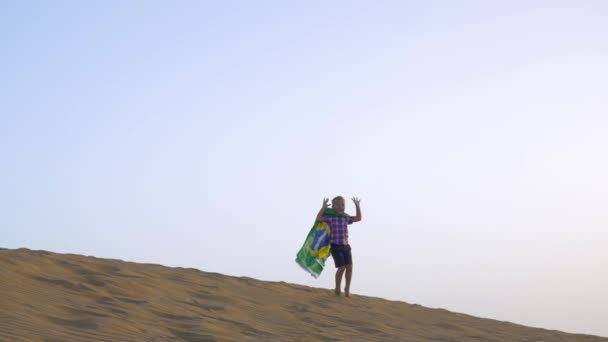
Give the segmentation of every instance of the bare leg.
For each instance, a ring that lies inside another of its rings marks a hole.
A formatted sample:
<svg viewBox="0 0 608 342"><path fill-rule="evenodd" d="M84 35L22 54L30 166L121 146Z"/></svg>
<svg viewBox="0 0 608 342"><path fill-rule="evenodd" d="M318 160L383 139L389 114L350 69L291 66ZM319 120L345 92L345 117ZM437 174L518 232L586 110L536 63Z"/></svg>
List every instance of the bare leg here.
<svg viewBox="0 0 608 342"><path fill-rule="evenodd" d="M336 284L335 291L336 296L339 296L341 291L341 282L343 274L344 274L345 268L343 265L341 268L340 266L336 272L335 279Z"/></svg>
<svg viewBox="0 0 608 342"><path fill-rule="evenodd" d="M350 286L352 277L352 273L353 265L351 264L347 265L346 266L346 272L345 279L346 277L345 291L345 295L346 297L350 297Z"/></svg>

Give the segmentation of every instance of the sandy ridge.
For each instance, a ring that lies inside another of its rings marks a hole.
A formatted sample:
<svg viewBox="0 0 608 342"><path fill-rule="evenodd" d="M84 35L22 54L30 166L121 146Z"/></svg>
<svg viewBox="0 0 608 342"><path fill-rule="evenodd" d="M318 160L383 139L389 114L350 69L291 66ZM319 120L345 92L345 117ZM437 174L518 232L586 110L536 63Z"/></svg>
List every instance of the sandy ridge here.
<svg viewBox="0 0 608 342"><path fill-rule="evenodd" d="M244 277L234 277L192 269L167 267L151 264L143 264L69 254L61 254L42 251L0 249L1 292L0 303L0 341L207 341L511 341L608 341L608 338L573 334L528 327L400 302L356 295L350 299L334 297L332 291L280 282L266 282Z"/></svg>

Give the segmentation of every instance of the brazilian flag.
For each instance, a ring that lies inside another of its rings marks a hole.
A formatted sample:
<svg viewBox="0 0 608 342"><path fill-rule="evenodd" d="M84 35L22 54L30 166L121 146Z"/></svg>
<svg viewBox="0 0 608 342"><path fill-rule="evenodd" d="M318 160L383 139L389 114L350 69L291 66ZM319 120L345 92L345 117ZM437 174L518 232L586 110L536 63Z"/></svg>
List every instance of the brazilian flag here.
<svg viewBox="0 0 608 342"><path fill-rule="evenodd" d="M312 228L311 228L303 245L297 254L295 261L305 270L311 274L316 279L321 273L325 265L325 260L330 256L330 241L331 231L329 225L325 222L315 222ZM342 217L349 216L346 214L337 212L333 209L327 208L324 214L328 216Z"/></svg>

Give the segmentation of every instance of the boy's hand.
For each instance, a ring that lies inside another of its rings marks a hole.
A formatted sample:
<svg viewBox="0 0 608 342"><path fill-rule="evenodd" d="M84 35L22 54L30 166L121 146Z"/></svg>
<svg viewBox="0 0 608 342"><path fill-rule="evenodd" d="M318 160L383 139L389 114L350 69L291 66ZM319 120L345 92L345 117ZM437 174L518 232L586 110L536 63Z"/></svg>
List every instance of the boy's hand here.
<svg viewBox="0 0 608 342"><path fill-rule="evenodd" d="M324 218L323 218L325 211L329 206L329 200L328 198L324 198L322 207L319 212L316 219L316 222L326 222Z"/></svg>
<svg viewBox="0 0 608 342"><path fill-rule="evenodd" d="M359 198L355 197L353 197L352 200L357 208L360 206L360 202L361 200Z"/></svg>

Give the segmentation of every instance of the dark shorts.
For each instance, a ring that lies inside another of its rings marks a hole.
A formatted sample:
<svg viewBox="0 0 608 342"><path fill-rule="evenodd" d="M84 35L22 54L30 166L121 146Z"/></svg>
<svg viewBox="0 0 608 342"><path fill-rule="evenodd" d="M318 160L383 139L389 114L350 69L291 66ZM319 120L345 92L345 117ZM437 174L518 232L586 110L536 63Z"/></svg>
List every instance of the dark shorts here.
<svg viewBox="0 0 608 342"><path fill-rule="evenodd" d="M351 249L350 245L338 245L332 244L330 249L336 268L348 265L352 265L352 260Z"/></svg>

